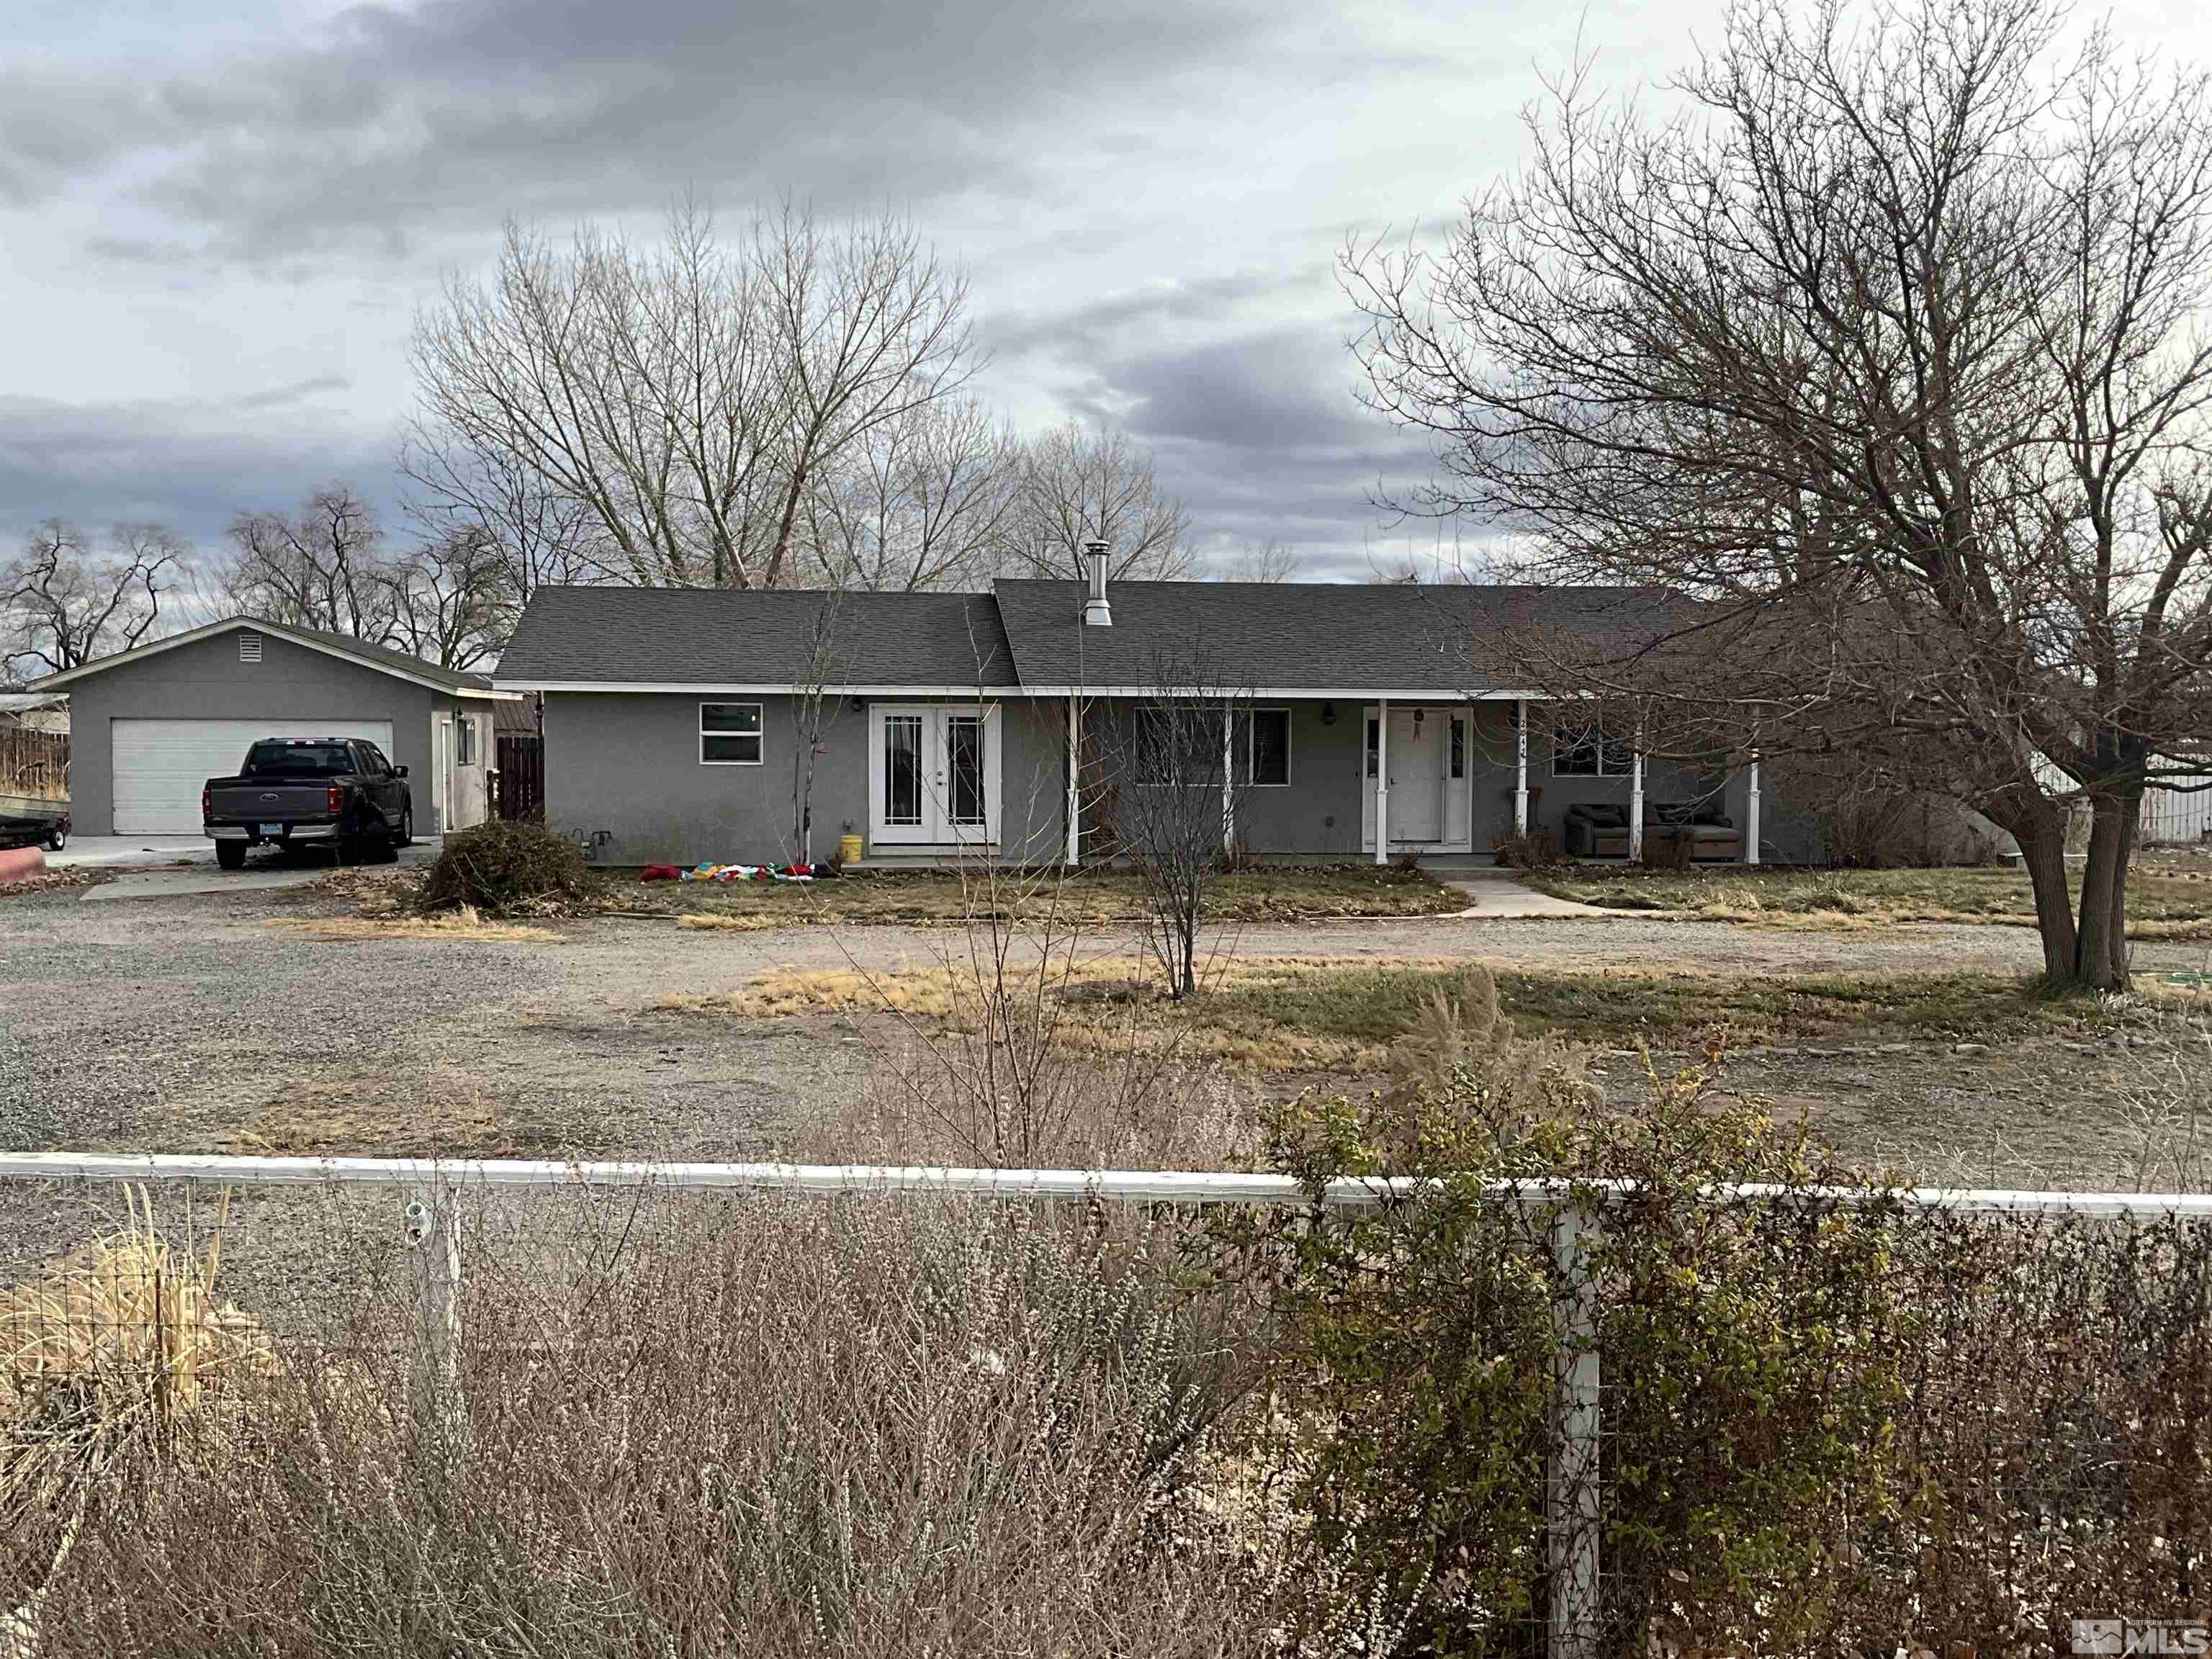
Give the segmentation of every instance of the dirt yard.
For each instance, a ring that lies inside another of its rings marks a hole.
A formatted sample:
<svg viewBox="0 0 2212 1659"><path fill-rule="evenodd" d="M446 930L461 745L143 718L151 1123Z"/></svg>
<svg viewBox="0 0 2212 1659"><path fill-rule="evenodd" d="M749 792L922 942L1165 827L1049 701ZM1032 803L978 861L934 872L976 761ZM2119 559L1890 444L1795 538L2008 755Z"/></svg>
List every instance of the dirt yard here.
<svg viewBox="0 0 2212 1659"><path fill-rule="evenodd" d="M880 1014L859 1006L776 1016L760 988L775 975L927 971L957 936L943 928L824 927L756 933L683 929L670 917L544 923L493 938L360 927L343 896L311 890L88 905L65 890L0 904L0 1142L16 1149L750 1158L824 1152L822 1131L901 1037ZM1624 973L1647 987L1636 1005L1664 1064L1687 1048L1703 1009L1741 1024L1748 997L1766 1010L1728 1074L1850 1151L1936 1178L2109 1183L2171 1138L2176 1109L2205 1098L2206 1047L2173 1042L2168 1011L2050 1021L2030 1010L2002 1030L1978 1030L1972 999L1941 1018L1799 1018L1772 988L1889 975L1943 976L2010 1001L2004 979L2036 967L2033 934L2010 927L1934 926L1838 933L1784 932L1683 920L1499 921L1438 917L1236 927L1221 942L1234 956L1350 966L1483 960L1550 988ZM1639 1086L1626 1026L1609 1043L1580 1002L1572 1034L1595 1041L1609 1088L1626 1099ZM1357 1086L1368 1079L1340 1057L1248 1078L1251 1090ZM2138 951L2142 969L2200 969L2204 946L2150 941ZM1106 928L1090 946L1099 957L1136 957L1132 939Z"/></svg>

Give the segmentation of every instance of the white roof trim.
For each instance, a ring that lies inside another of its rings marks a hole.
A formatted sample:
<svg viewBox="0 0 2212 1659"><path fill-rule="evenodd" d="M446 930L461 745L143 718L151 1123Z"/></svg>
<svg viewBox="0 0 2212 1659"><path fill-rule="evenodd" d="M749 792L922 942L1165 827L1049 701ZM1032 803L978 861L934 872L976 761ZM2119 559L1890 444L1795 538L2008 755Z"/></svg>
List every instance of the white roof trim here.
<svg viewBox="0 0 2212 1659"><path fill-rule="evenodd" d="M527 691L631 694L733 695L803 695L815 690L814 687L785 683L657 683L562 682L532 678L499 681L504 695L517 696ZM904 696L965 700L1018 697L1030 695L1019 686L936 685L856 684L824 685L819 689L824 696Z"/></svg>
<svg viewBox="0 0 2212 1659"><path fill-rule="evenodd" d="M142 661L171 649L240 630L270 634L298 646L416 684L441 694L461 698L501 700L515 695L486 688L455 687L370 654L371 647L360 653L347 651L299 633L283 624L246 616L222 620L33 681L32 690L64 685L129 662Z"/></svg>
<svg viewBox="0 0 2212 1659"><path fill-rule="evenodd" d="M1210 694L1224 693L1237 698L1281 698L1310 700L1354 700L1455 703L1539 698L1539 693L1510 690L1473 690L1461 687L1376 690L1369 687L1264 686L1203 688ZM1161 695L1160 687L1132 685L1092 686L1073 685L1025 687L1022 694L1039 697L1148 697Z"/></svg>
<svg viewBox="0 0 2212 1659"><path fill-rule="evenodd" d="M971 698L1152 697L1160 695L1160 688L1142 686L945 686L866 684L823 686L823 695ZM739 695L786 695L807 693L815 688L789 684L765 683L633 682L561 681L518 678L496 682L505 690L564 693ZM1376 690L1372 689L1314 687L1237 687L1229 690L1236 697L1318 700L1381 700L1450 703L1541 698L1541 693L1509 690L1472 691L1459 688Z"/></svg>

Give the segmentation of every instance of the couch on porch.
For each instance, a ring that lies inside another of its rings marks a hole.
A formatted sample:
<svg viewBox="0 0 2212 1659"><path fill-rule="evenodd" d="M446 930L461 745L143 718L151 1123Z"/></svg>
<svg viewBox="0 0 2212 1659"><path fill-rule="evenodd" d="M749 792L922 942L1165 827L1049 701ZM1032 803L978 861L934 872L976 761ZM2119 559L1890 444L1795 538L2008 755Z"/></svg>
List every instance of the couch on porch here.
<svg viewBox="0 0 2212 1659"><path fill-rule="evenodd" d="M1698 861L1733 861L1742 858L1742 836L1731 820L1712 802L1646 803L1644 816L1644 845L1686 839L1691 860ZM1629 808L1619 803L1576 803L1565 811L1562 837L1564 850L1570 857L1626 859L1629 854Z"/></svg>

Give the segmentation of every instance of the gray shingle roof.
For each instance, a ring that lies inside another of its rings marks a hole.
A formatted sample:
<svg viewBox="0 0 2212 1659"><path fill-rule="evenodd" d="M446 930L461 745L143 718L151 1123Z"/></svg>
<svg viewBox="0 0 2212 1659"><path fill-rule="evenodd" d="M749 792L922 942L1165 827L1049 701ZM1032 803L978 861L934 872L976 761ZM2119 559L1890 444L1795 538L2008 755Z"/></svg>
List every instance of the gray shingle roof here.
<svg viewBox="0 0 2212 1659"><path fill-rule="evenodd" d="M404 652L366 641L357 637L290 624L273 624L249 616L235 619L247 626L259 625L271 632L316 641L352 656L372 666L387 666L395 671L411 673L455 690L491 690L492 681L483 674L450 670Z"/></svg>
<svg viewBox="0 0 2212 1659"><path fill-rule="evenodd" d="M574 586L541 588L531 599L498 665L497 680L507 687L553 684L785 685L811 683L817 621L834 596L813 590L727 590ZM859 592L836 597L829 635L835 667L828 681L841 685L907 685L945 688L1011 687L1018 683L997 607L988 595Z"/></svg>
<svg viewBox="0 0 2212 1659"><path fill-rule="evenodd" d="M1479 585L1437 586L1121 581L1110 586L1111 628L1085 627L1080 621L1085 590L1079 581L1000 580L995 592L1023 685L1035 689L1078 685L1100 689L1154 684L1163 674L1244 688L1464 693L1516 689L1510 641L1562 634L1618 650L1653 632L1671 603L1662 590L1629 588L1540 589Z"/></svg>
<svg viewBox="0 0 2212 1659"><path fill-rule="evenodd" d="M115 666L143 660L173 648L239 629L256 630L326 647L372 668L403 675L454 691L490 692L493 682L483 674L450 670L404 652L375 644L355 636L282 623L240 613L183 633L149 641L131 649L94 659L73 670L42 677L33 685L46 686L70 684L102 673Z"/></svg>

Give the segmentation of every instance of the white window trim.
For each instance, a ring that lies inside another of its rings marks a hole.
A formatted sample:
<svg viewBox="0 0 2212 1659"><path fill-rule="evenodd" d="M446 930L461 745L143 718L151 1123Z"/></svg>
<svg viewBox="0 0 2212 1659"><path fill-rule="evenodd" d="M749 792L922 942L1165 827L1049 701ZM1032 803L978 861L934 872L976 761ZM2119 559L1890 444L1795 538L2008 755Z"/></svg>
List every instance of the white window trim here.
<svg viewBox="0 0 2212 1659"><path fill-rule="evenodd" d="M761 702L716 698L702 700L697 706L699 763L703 766L758 767L765 764L765 729L764 706ZM710 707L750 708L756 715L756 729L751 732L717 731L710 732L704 725L706 708ZM750 760L721 760L707 758L705 752L705 741L710 736L730 738L752 737L757 745L756 757Z"/></svg>
<svg viewBox="0 0 2212 1659"><path fill-rule="evenodd" d="M1286 705L1259 705L1238 712L1249 716L1261 714L1281 714L1284 717L1284 754L1285 778L1279 783L1261 782L1253 776L1253 723L1249 718L1245 720L1243 753L1237 757L1241 763L1242 773L1237 787L1249 788L1290 787L1294 781L1294 720L1291 709Z"/></svg>
<svg viewBox="0 0 2212 1659"><path fill-rule="evenodd" d="M1617 740L1608 738L1601 727L1596 731L1594 744L1596 751L1597 770L1591 772L1559 770L1559 757L1563 748L1575 748L1581 744L1562 744L1559 740L1560 726L1554 722L1548 775L1554 779L1589 780L1593 779L1629 779L1634 771L1634 755L1632 750L1627 764L1613 769L1607 767L1607 751Z"/></svg>
<svg viewBox="0 0 2212 1659"><path fill-rule="evenodd" d="M1233 788L1254 788L1291 787L1295 780L1293 755L1295 720L1292 710L1287 705L1237 706L1233 713L1243 723L1244 740L1231 760L1237 769ZM1279 783L1261 783L1252 778L1252 724L1245 716L1263 712L1279 713L1285 716L1285 779ZM1165 783L1139 780L1134 787L1144 788L1164 788L1174 787ZM1139 708L1165 707L1158 698L1138 703ZM1128 735L1133 749L1137 741L1133 724ZM1141 716L1132 714L1133 722Z"/></svg>

